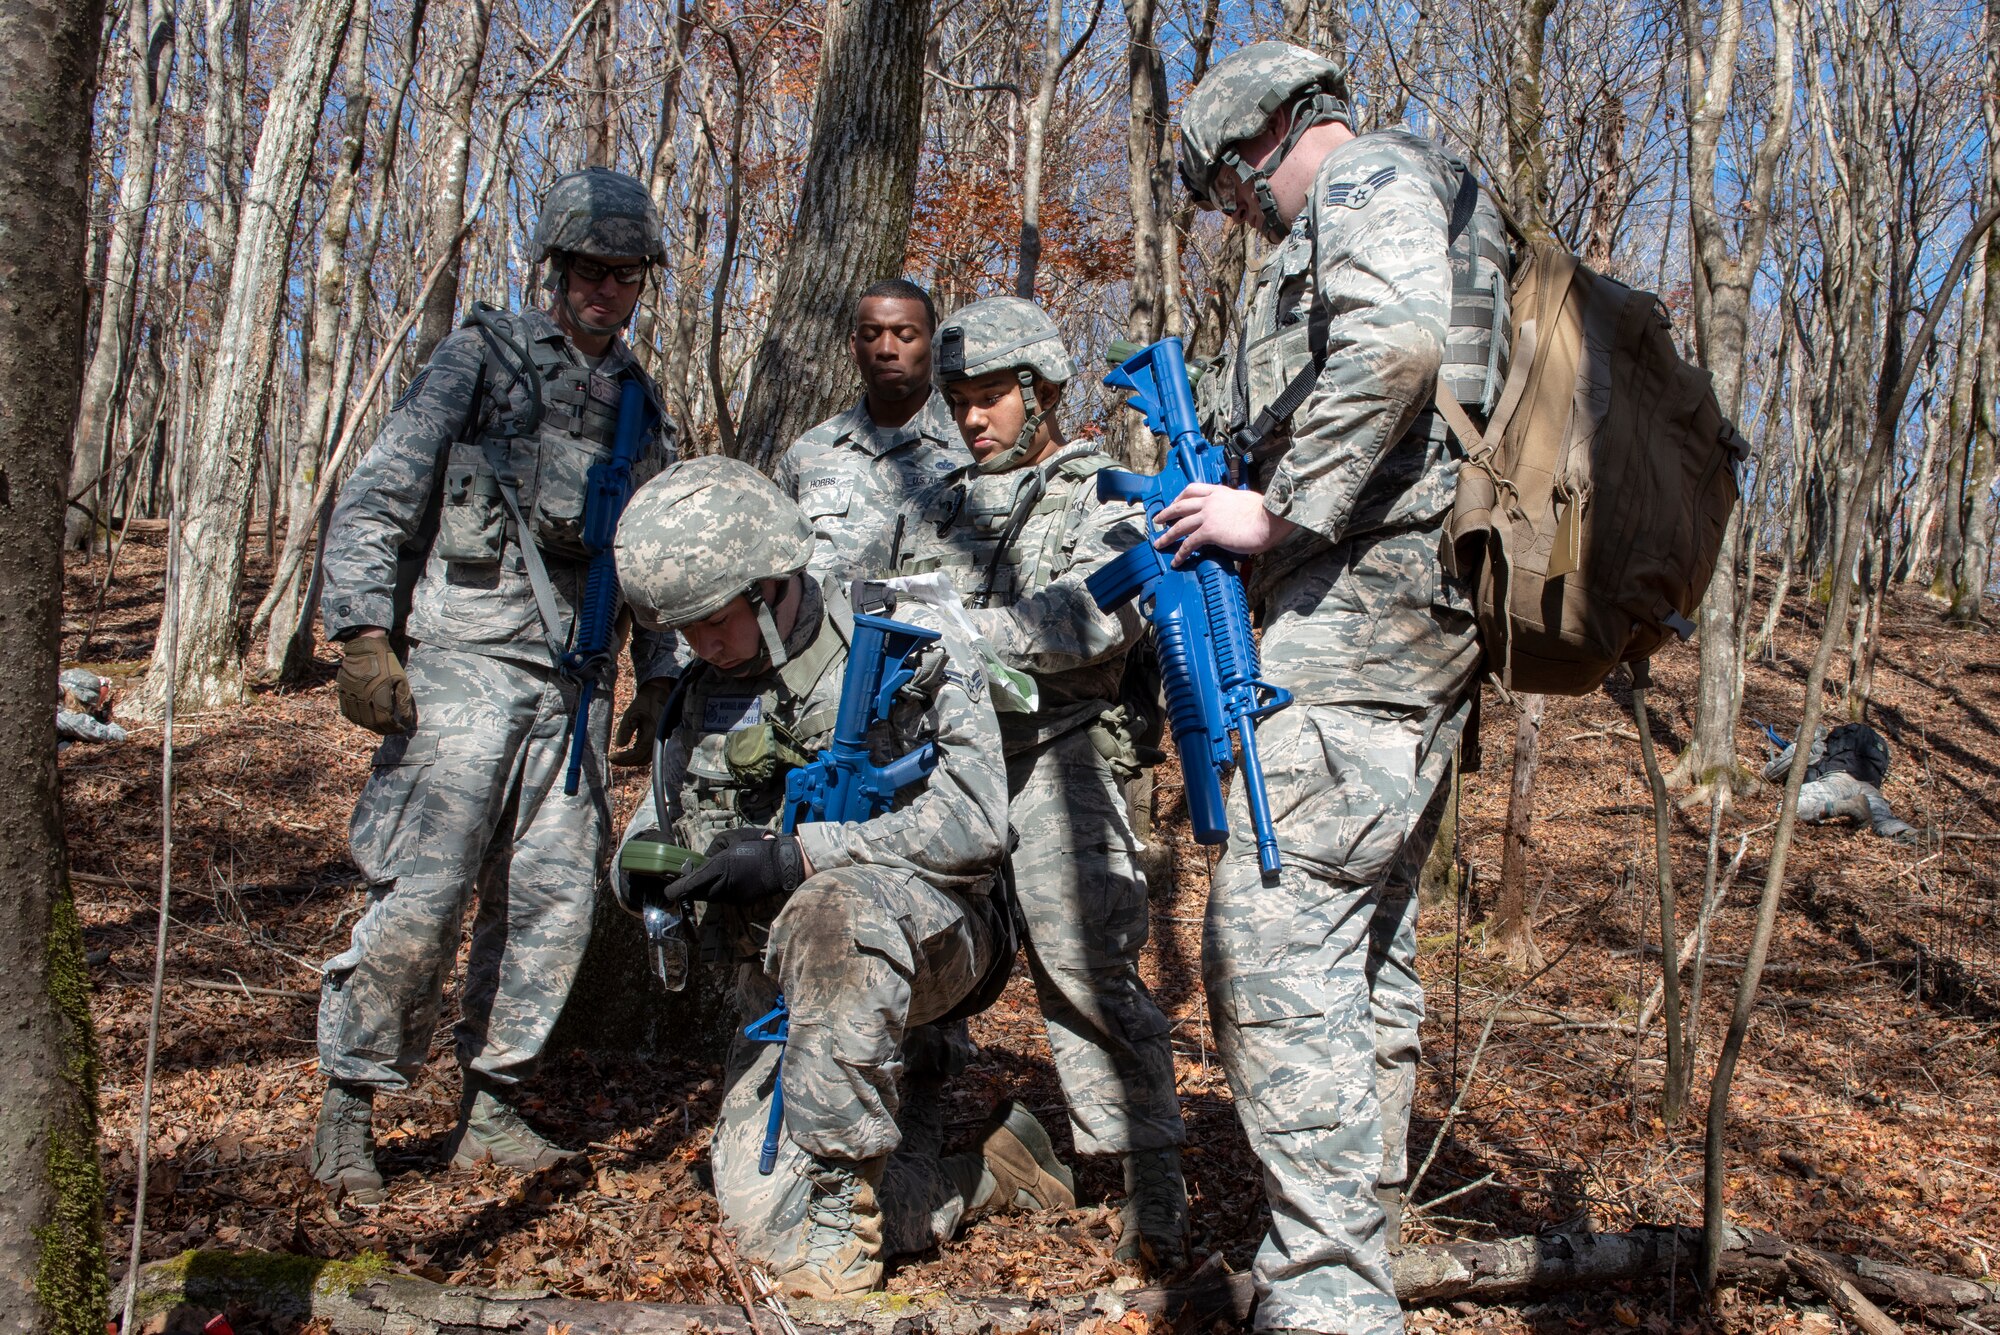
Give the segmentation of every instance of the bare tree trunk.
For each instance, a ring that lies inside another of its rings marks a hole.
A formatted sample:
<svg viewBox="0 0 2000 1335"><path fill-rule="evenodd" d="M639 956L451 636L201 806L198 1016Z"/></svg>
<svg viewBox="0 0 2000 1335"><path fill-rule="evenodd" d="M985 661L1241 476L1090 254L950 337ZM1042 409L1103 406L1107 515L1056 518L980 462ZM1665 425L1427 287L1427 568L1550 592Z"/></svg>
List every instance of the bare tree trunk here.
<svg viewBox="0 0 2000 1335"><path fill-rule="evenodd" d="M1158 0L1122 0L1128 27L1127 69L1128 127L1127 134L1128 196L1132 218L1133 267L1130 282L1131 304L1126 334L1143 345L1166 335L1173 290L1165 268L1169 251L1165 235L1171 197L1171 158L1167 150L1169 98L1162 55L1155 34ZM1156 441L1136 414L1124 414L1124 460L1143 471L1152 471L1158 465Z"/></svg>
<svg viewBox="0 0 2000 1335"><path fill-rule="evenodd" d="M1046 132L1062 70L1061 51L1063 0L1046 0L1042 49L1042 61L1035 97L1028 114L1021 200L1021 218L1014 295L1025 300L1034 300L1041 250L1040 205Z"/></svg>
<svg viewBox="0 0 2000 1335"><path fill-rule="evenodd" d="M354 258L344 271L355 274L355 287L345 303L355 312L338 341L325 394L326 414L319 428L319 462L313 470L314 491L301 508L311 513L312 525L288 534L287 543L276 564L272 582L251 623L251 639L268 630L285 593L294 586L304 562L304 547L330 514L332 492L321 475L326 468L339 469L341 460L329 452L345 434L346 400L356 362L367 339L367 313L372 297L371 273L383 238L387 199L398 154L402 114L413 78L428 0L413 0L381 146L377 152L370 194L369 224ZM310 628L319 570L317 559L296 602L295 628L283 652L285 663L302 663L311 650Z"/></svg>
<svg viewBox="0 0 2000 1335"><path fill-rule="evenodd" d="M45 1335L97 1335L105 1329L107 1289L102 1232L103 1188L97 1144L97 1056L80 925L67 885L53 718L62 604L63 501L82 364L92 107L103 24L100 4L65 0L12 0L0 25L0 272L7 273L7 318L0 321L0 380L8 387L0 424L0 626L0 826L0 943L0 1209L0 1330Z"/></svg>
<svg viewBox="0 0 2000 1335"><path fill-rule="evenodd" d="M1607 88L1603 101L1599 127L1600 143L1596 166L1597 170L1583 261L1599 272L1609 272L1615 260L1618 226L1623 217L1627 171L1624 142L1627 120L1624 101Z"/></svg>
<svg viewBox="0 0 2000 1335"><path fill-rule="evenodd" d="M168 0L133 1L128 20L128 40L132 56L131 109L123 151L123 166L104 264L103 289L94 344L85 373L72 457L69 492L71 496L97 481L108 465L119 391L130 372L140 259L158 163L160 114L167 94L175 56L175 22ZM89 548L96 525L84 511L69 507L64 521L67 546L81 550ZM102 524L108 524L109 492L101 487L83 498Z"/></svg>
<svg viewBox="0 0 2000 1335"><path fill-rule="evenodd" d="M1510 199L1516 213L1531 236L1546 241L1551 235L1548 211L1548 164L1541 137L1546 119L1541 89L1547 22L1556 0L1518 0L1510 33L1506 95L1506 125L1510 175Z"/></svg>
<svg viewBox="0 0 2000 1335"><path fill-rule="evenodd" d="M1284 39L1345 62L1347 30L1344 6L1335 0L1284 0Z"/></svg>
<svg viewBox="0 0 2000 1335"><path fill-rule="evenodd" d="M141 709L156 711L162 705L171 668L177 668L180 701L193 709L212 708L241 699L244 667L237 617L251 500L248 486L262 434L265 392L276 352L279 316L294 224L326 96L355 0L302 0L293 12L290 41L270 97L242 217L229 286L207 379L209 387L186 459L187 494L181 499L186 547L202 558L189 564L175 596L179 664L167 663L165 641L156 645Z"/></svg>
<svg viewBox="0 0 2000 1335"><path fill-rule="evenodd" d="M433 264L446 255L451 257L440 281L433 286L418 324L411 355L416 366L426 363L436 345L451 331L458 302L460 257L475 103L491 21L491 0L468 0L460 12L460 25L453 37L444 95L444 123L429 166L433 192L426 215L426 263Z"/></svg>
<svg viewBox="0 0 2000 1335"><path fill-rule="evenodd" d="M1979 265L1968 282L1960 310L1960 324L1953 390L1944 427L1945 464L1942 492L1939 499L1936 547L1930 587L1935 596L1950 599L1963 555L1965 469L1969 443L1972 438L1983 324L1986 265Z"/></svg>
<svg viewBox="0 0 2000 1335"><path fill-rule="evenodd" d="M209 0L204 35L206 61L204 131L207 195L204 205L204 228L214 272L212 284L219 303L228 288L238 237L242 202L247 83L248 0Z"/></svg>
<svg viewBox="0 0 2000 1335"><path fill-rule="evenodd" d="M669 64L664 81L647 176L649 194L664 219L673 215L668 196L680 166L675 136L681 90L687 66L687 45L694 28L693 8L683 5L676 16L668 56ZM662 283L656 279L634 318L629 342L657 381L664 382L667 370L662 358L654 354L655 335L666 294ZM701 226L696 209L679 219L681 228L692 230ZM689 420L683 411L677 418L684 426ZM665 274L667 266L661 265L658 272ZM675 270L675 284L679 284L679 272Z"/></svg>
<svg viewBox="0 0 2000 1335"><path fill-rule="evenodd" d="M617 0L604 0L592 18L588 40L589 79L584 114L585 166L611 168L616 164L616 122L611 97L616 68L618 9Z"/></svg>
<svg viewBox="0 0 2000 1335"><path fill-rule="evenodd" d="M1680 958L1676 901L1669 842L1670 816L1666 786L1652 742L1647 697L1651 684L1649 664L1644 659L1632 665L1632 712L1654 813L1655 876L1659 905L1663 973L1661 986L1666 1044L1666 1065L1661 1119L1669 1124L1678 1119L1689 1080L1680 991ZM1721 808L1711 807L1711 828L1716 830ZM1643 1031L1643 1013L1638 1027Z"/></svg>
<svg viewBox="0 0 2000 1335"><path fill-rule="evenodd" d="M1994 401L2000 386L2000 234L1988 236L1984 256L1985 287L1973 418L1973 445L1965 470L1965 501L1962 551L1953 582L1950 616L1955 621L1967 625L1980 617L1994 543L1996 524L1994 485L2000 477L2000 408ZM1989 149L1988 198L2000 198L2000 85L2000 69L1995 69L1985 97L1985 120ZM1988 0L1988 61L2000 59L2000 34L1993 31L2000 22L2000 0Z"/></svg>
<svg viewBox="0 0 2000 1335"><path fill-rule="evenodd" d="M288 480L287 550L308 542L318 518L312 507L334 411L335 366L346 291L346 256L357 183L363 161L371 97L366 58L370 24L352 21L341 58L345 73L343 130L338 159L328 184L313 291L312 334L304 355L304 403L297 452ZM284 680L300 676L309 663L310 637L296 637L304 611L301 571L296 565L282 580L275 578L264 603L271 608L265 647L265 670Z"/></svg>
<svg viewBox="0 0 2000 1335"><path fill-rule="evenodd" d="M1714 17L1713 41L1704 45L1707 23L1701 0L1683 0L1680 11L1687 56L1686 98L1689 156L1690 219L1694 237L1694 299L1696 345L1726 415L1740 412L1752 290L1768 236L1778 166L1790 136L1794 80L1794 41L1798 16L1796 0L1773 0L1774 68L1763 135L1753 155L1749 181L1730 211L1738 216L1735 254L1730 254L1731 226L1719 207L1716 193L1721 141L1733 93L1739 47L1746 28L1743 0L1722 0ZM1739 530L1732 517L1698 616L1700 673L1693 738L1673 773L1676 780L1710 787L1712 800L1728 801L1739 783L1734 734L1736 683L1741 645L1737 633Z"/></svg>
<svg viewBox="0 0 2000 1335"><path fill-rule="evenodd" d="M1504 836L1501 882L1496 902L1486 925L1487 949L1499 953L1516 972L1531 973L1543 967L1546 962L1534 939L1526 892L1526 866L1530 849L1535 779L1538 762L1538 735L1547 700L1540 694L1521 694L1519 700L1511 787Z"/></svg>
<svg viewBox="0 0 2000 1335"><path fill-rule="evenodd" d="M924 41L929 26L930 0L856 0L828 11L797 218L772 297L771 311L733 453L765 470L797 435L832 411L853 389L853 372L844 337L857 291L869 281L902 274L912 214L922 127Z"/></svg>

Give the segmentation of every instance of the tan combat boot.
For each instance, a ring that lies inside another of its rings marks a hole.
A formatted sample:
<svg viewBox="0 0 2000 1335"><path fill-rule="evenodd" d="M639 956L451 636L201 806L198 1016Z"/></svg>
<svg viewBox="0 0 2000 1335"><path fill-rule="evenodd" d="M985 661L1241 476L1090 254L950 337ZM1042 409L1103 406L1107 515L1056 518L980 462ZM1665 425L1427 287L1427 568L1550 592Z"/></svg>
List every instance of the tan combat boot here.
<svg viewBox="0 0 2000 1335"><path fill-rule="evenodd" d="M980 1163L979 1185L967 1206L968 1220L1001 1211L1067 1209L1075 1206L1073 1172L1058 1159L1047 1131L1026 1107L1010 1099L999 1106L977 1150Z"/></svg>
<svg viewBox="0 0 2000 1335"><path fill-rule="evenodd" d="M380 1203L385 1194L383 1178L376 1167L372 1131L372 1088L330 1083L322 1101L312 1149L312 1170L314 1177L353 1204L370 1205Z"/></svg>
<svg viewBox="0 0 2000 1335"><path fill-rule="evenodd" d="M534 1130L515 1108L477 1080L469 1082L461 1108L460 1120L451 1140L451 1165L455 1168L471 1168L488 1159L503 1167L524 1173L536 1172L581 1157L578 1152L560 1148Z"/></svg>
<svg viewBox="0 0 2000 1335"><path fill-rule="evenodd" d="M883 1224L877 1195L887 1155L863 1161L844 1161L815 1157L807 1174L810 1190L804 1236L798 1255L774 1279L782 1296L818 1300L835 1300L863 1295L882 1287L885 1253Z"/></svg>

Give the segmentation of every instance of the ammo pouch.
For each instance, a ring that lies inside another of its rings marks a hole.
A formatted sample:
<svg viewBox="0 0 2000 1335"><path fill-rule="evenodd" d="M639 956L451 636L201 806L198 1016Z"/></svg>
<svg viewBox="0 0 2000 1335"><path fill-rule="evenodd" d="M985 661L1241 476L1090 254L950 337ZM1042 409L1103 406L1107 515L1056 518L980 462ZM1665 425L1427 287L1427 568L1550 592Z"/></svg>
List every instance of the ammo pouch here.
<svg viewBox="0 0 2000 1335"><path fill-rule="evenodd" d="M497 478L485 462L483 450L471 442L454 442L450 448L443 480L439 532L432 551L447 563L470 565L493 565L501 559L506 522L506 513Z"/></svg>

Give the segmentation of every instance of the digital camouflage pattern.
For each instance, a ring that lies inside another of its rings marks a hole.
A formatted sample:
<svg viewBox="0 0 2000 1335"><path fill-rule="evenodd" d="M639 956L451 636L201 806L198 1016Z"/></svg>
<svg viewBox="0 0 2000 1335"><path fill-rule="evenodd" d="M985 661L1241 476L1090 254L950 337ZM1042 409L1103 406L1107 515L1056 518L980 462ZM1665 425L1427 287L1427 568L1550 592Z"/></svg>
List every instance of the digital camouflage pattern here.
<svg viewBox="0 0 2000 1335"><path fill-rule="evenodd" d="M633 176L595 166L567 174L554 183L544 201L533 238L532 261L546 260L552 252L563 251L604 258L641 257L657 262L666 256L660 214L644 185Z"/></svg>
<svg viewBox="0 0 2000 1335"><path fill-rule="evenodd" d="M603 800L610 697L601 691L593 701L585 782L574 797L562 793L576 689L546 665L421 644L406 665L420 712L417 730L382 742L352 819L350 849L368 887L368 907L353 927L348 949L324 963L318 1033L320 1070L327 1079L370 1088L406 1088L426 1058L464 911L477 883L479 899L456 1042L461 1065L495 1085L512 1085L531 1073L564 1004L587 943L608 814Z"/></svg>
<svg viewBox="0 0 2000 1335"><path fill-rule="evenodd" d="M973 465L942 395L934 391L918 414L901 428L878 428L869 415L865 399L805 432L776 463L773 479L804 511L815 533L811 569L843 585L857 578L880 578L890 573L899 541L908 542L912 503L947 478Z"/></svg>
<svg viewBox="0 0 2000 1335"><path fill-rule="evenodd" d="M1053 384L1066 384L1075 374L1074 365L1053 322L1037 304L1024 298L1002 296L979 300L956 311L941 324L936 335L936 363L939 380L947 384L996 372L1024 369Z"/></svg>
<svg viewBox="0 0 2000 1335"><path fill-rule="evenodd" d="M807 823L797 833L815 874L788 898L749 911L711 910L703 927L737 961L739 1010L745 1023L762 1015L782 990L792 1011L784 1068L786 1139L774 1174L757 1173L776 1049L738 1039L730 1056L722 1117L712 1143L712 1161L723 1218L749 1256L782 1267L802 1245L814 1158L853 1162L891 1155L879 1195L891 1250L920 1249L951 1235L978 1180L977 1164L942 1164L935 1086L951 1058L947 1052L911 1053L905 1036L953 1008L982 976L996 948L989 892L1006 840L1006 778L988 684L973 650L921 607L904 606L894 615L944 634L873 740L878 763L902 755L927 738L937 742L938 768L890 812L861 824ZM626 834L661 828L686 847L705 848L719 831L745 825L778 825L786 767L779 754L809 755L831 738L853 617L844 593L809 576L784 666L744 678L698 668L660 761L668 808L661 822L648 793ZM903 1126L907 1085L920 1080L929 1094L912 1126ZM644 559L650 530L636 528L621 538L621 558Z"/></svg>
<svg viewBox="0 0 2000 1335"><path fill-rule="evenodd" d="M1258 724L1258 741L1284 866L1274 884L1263 883L1253 842L1235 838L1214 872L1205 926L1204 967L1211 1019L1247 1135L1264 1166L1268 1197L1283 1204L1255 1261L1259 1327L1381 1334L1401 1330L1377 1189L1407 1176L1405 1141L1422 1001L1415 974L1413 885L1437 828L1431 806L1471 707L1468 691L1479 656L1467 592L1441 570L1437 551L1456 476L1444 432L1429 409L1452 318L1453 269L1446 230L1460 175L1431 144L1398 132L1366 135L1330 152L1320 164L1306 211L1258 275L1235 367L1233 414L1241 425L1263 410L1311 355L1307 332L1317 301L1330 353L1312 394L1253 464L1252 486L1303 531L1260 560L1251 592L1263 611L1262 675L1295 695L1293 704ZM1249 828L1241 784L1230 792L1231 828Z"/></svg>
<svg viewBox="0 0 2000 1335"><path fill-rule="evenodd" d="M1200 202L1208 202L1216 174L1230 145L1259 134L1277 112L1313 90L1323 91L1345 104L1348 95L1342 66L1304 48L1277 41L1263 41L1244 46L1216 63L1187 96L1180 120L1180 172L1184 184Z"/></svg>
<svg viewBox="0 0 2000 1335"><path fill-rule="evenodd" d="M963 593L971 621L1007 666L1035 676L1041 703L1037 713L999 716L1007 748L1011 820L1023 838L1012 859L1030 964L1079 1153L1104 1154L1179 1145L1183 1139L1166 1021L1140 981L1136 963L1149 933L1147 886L1134 861L1139 845L1118 786L1136 760L1115 714L1126 650L1145 629L1133 606L1111 615L1098 610L1083 581L1090 571L1143 538L1140 513L1129 504L1097 502L1094 475L1112 462L1093 444L1065 444L1043 462L997 474L970 474L927 500L907 574L944 569ZM1002 543L1019 516L1017 537Z"/></svg>
<svg viewBox="0 0 2000 1335"><path fill-rule="evenodd" d="M1798 802L1798 819L1809 823L1842 820L1869 827L1878 837L1898 839L1917 834L1915 828L1897 817L1879 789L1843 771L1835 770L1801 786Z"/></svg>
<svg viewBox="0 0 2000 1335"><path fill-rule="evenodd" d="M798 508L784 499L761 474L723 456L710 456L681 462L651 486L641 489L627 506L615 543L621 584L641 621L665 629L709 618L762 579L781 578L806 567L813 552L813 531Z"/></svg>
<svg viewBox="0 0 2000 1335"><path fill-rule="evenodd" d="M440 342L431 360L406 389L375 442L341 490L328 532L321 612L329 638L340 639L360 626L394 626L398 552L421 541L428 503L441 491L437 535L430 545L410 606L408 634L416 642L539 664L550 663L549 643L514 526L494 480L493 459L500 458L522 481L522 507L544 531L537 535L562 625L549 629L560 644L569 641L588 570L580 550L563 550L558 538L581 520L588 466L609 456L620 382L629 376L648 380L621 338L593 372L552 320L542 312L522 312L511 318L544 375L542 420L534 434L508 440L504 421L527 415L531 402L522 382L490 362L489 346L479 329L459 329ZM639 681L677 673L672 636L640 629L632 638L632 662ZM663 422L633 468L637 485L674 460L674 430ZM489 393L479 392L483 367Z"/></svg>
<svg viewBox="0 0 2000 1335"><path fill-rule="evenodd" d="M396 405L380 434L341 492L327 535L322 615L330 638L396 622L398 554L410 545L423 557L407 628L418 645L407 664L418 728L384 743L355 809L350 840L371 897L346 950L325 964L319 1033L323 1075L358 1085L401 1087L423 1061L464 906L486 865L458 1039L460 1064L502 1086L529 1075L563 1006L587 939L607 815L608 676L593 700L583 784L574 798L560 792L577 690L552 668L550 641L569 642L587 568L579 553L541 548L562 625L545 629L523 558L520 533L500 505L493 462L536 481L523 499L541 538L557 541L580 519L588 465L607 455L619 380L644 376L621 341L593 372L548 316L531 312L505 318L526 339L536 376L547 367L541 422L532 434L508 439L504 421L529 407L523 383L492 367L479 388L489 348L478 329L448 335ZM641 682L676 672L673 637L641 629L633 634L631 656ZM672 428L662 423L634 472L642 480L672 460ZM425 517L436 501L434 534Z"/></svg>

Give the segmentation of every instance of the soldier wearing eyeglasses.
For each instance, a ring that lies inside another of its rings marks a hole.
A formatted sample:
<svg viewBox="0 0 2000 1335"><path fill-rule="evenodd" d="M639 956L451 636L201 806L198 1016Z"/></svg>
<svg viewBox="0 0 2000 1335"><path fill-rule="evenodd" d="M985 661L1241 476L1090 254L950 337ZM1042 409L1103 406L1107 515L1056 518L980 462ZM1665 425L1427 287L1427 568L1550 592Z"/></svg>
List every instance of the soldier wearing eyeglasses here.
<svg viewBox="0 0 2000 1335"><path fill-rule="evenodd" d="M530 257L548 263L548 309L509 313L478 306L404 390L373 446L342 490L327 534L322 619L344 654L336 685L343 714L384 738L351 820L351 850L369 893L346 950L324 963L317 1044L327 1087L312 1152L315 1176L360 1204L383 1198L370 1121L375 1092L406 1089L425 1061L464 912L478 883L479 900L455 1041L465 1091L450 1151L455 1167L487 1160L528 1172L570 1157L522 1118L516 1091L537 1064L585 953L608 822L607 761L642 765L677 664L671 634L634 629L630 654L638 687L609 756L614 661L596 677L581 782L566 796L564 777L581 682L558 661L574 647L589 561L581 540L591 466L610 459L625 385L636 380L651 403L653 426L633 469L635 488L673 461L675 436L654 386L620 337L664 248L660 216L641 182L596 167L560 178L544 202Z"/></svg>

